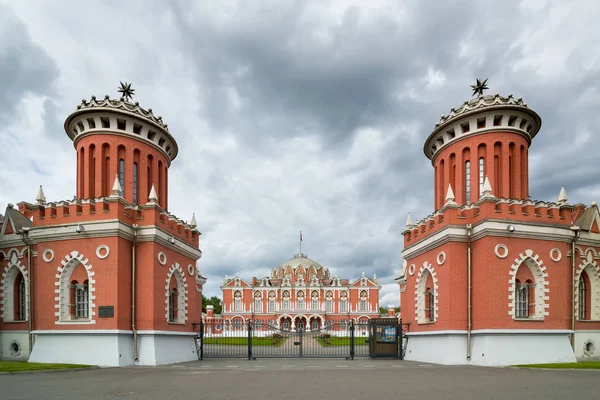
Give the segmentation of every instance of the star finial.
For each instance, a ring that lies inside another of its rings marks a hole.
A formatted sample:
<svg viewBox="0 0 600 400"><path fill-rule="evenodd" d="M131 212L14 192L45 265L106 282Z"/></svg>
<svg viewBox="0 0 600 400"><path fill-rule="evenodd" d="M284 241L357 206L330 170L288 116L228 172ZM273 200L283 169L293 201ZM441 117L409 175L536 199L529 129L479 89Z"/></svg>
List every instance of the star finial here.
<svg viewBox="0 0 600 400"><path fill-rule="evenodd" d="M488 79L486 79L482 81L479 79L477 79L477 83L475 85L471 85L471 86L473 89L473 95L477 94L479 95L483 95L483 91L487 89L489 89L486 85Z"/></svg>
<svg viewBox="0 0 600 400"><path fill-rule="evenodd" d="M131 89L131 83L124 82L126 83L120 82L121 86L118 90L118 92L122 93L122 97L126 99L124 100L132 99L135 89Z"/></svg>

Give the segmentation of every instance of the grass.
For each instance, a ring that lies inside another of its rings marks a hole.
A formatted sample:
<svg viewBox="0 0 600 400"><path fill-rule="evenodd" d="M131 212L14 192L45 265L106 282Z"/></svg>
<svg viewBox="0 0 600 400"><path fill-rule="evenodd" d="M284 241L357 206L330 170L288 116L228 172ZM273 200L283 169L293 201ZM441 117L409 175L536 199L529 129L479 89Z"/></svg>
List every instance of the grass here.
<svg viewBox="0 0 600 400"><path fill-rule="evenodd" d="M95 367L90 365L72 364L60 364L38 363L30 363L26 361L0 361L0 372L15 372L28 371L51 370L62 369L85 368L92 368Z"/></svg>
<svg viewBox="0 0 600 400"><path fill-rule="evenodd" d="M536 368L559 369L600 369L600 361L582 361L584 362L566 363L559 363L537 364L530 364L514 365L514 367L521 368Z"/></svg>
<svg viewBox="0 0 600 400"><path fill-rule="evenodd" d="M204 338L204 344L232 345L248 345L248 337L224 337L220 338ZM252 337L252 346L274 346L279 347L285 342L286 338L259 337Z"/></svg>
<svg viewBox="0 0 600 400"><path fill-rule="evenodd" d="M334 336L327 338L319 337L315 339L324 347L333 346L350 346L350 337L332 337ZM360 337L355 337L355 345L364 345L368 344L368 338Z"/></svg>

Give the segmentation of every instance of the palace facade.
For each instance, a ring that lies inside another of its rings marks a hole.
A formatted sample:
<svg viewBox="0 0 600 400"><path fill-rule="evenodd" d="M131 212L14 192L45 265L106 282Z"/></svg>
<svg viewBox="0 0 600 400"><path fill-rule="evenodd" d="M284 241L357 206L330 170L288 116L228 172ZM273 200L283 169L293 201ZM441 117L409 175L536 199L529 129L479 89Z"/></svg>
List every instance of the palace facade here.
<svg viewBox="0 0 600 400"><path fill-rule="evenodd" d="M219 335L245 329L249 320L259 320L259 324L286 331L314 331L331 328L334 324L343 335L351 320L358 324L365 324L372 318L379 317L379 291L381 287L378 283L376 277L368 278L363 273L360 279L352 281L331 275L329 270L300 252L292 258L272 269L270 276L259 278L254 277L248 282L237 276L233 278L225 278L221 287L223 294L223 310L221 315L214 315L212 306L208 306L205 318L205 334Z"/></svg>
<svg viewBox="0 0 600 400"><path fill-rule="evenodd" d="M76 197L68 200L47 201L40 185L34 203L9 204L0 220L0 299L1 304L0 335L1 357L7 359L28 359L32 362L93 364L103 366L156 365L197 359L192 322L201 318L202 285L206 282L195 265L201 254L195 216L187 223L168 211L168 169L178 153L178 146L163 119L127 100L131 93L127 86L122 88L125 97L84 100L65 121L64 128L77 153L77 163L71 172L76 174Z"/></svg>
<svg viewBox="0 0 600 400"><path fill-rule="evenodd" d="M574 361L578 358L600 357L600 216L597 204L570 204L564 187L557 186L557 201L535 201L529 197L529 149L541 126L541 118L519 97L484 94L480 90L479 95L443 116L425 142L424 153L432 162L434 177L434 213L414 223L409 213L404 233L403 267L397 282L400 288L402 323L411 323L406 359L448 364L500 365Z"/></svg>

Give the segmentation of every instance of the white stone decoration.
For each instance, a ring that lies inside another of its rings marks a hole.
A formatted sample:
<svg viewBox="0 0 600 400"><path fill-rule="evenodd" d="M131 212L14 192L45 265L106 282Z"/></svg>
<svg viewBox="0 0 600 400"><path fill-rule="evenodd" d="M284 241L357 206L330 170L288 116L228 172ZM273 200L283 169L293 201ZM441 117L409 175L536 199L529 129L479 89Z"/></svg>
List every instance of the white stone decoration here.
<svg viewBox="0 0 600 400"><path fill-rule="evenodd" d="M18 340L12 340L10 343L9 347L11 356L17 358L15 357L19 357L21 355L22 347Z"/></svg>
<svg viewBox="0 0 600 400"><path fill-rule="evenodd" d="M528 267L534 277L535 289L534 294L535 310L531 316L526 319L535 320L544 320L545 316L549 316L549 287L548 274L542 260L540 260L538 255L534 253L532 249L527 249L524 254L519 254L519 257L515 259L509 273L509 286L508 291L509 309L508 314L515 319L515 305L516 277L518 269L522 266Z"/></svg>
<svg viewBox="0 0 600 400"><path fill-rule="evenodd" d="M437 258L436 260L438 265L443 265L446 259L446 255L445 252L442 251L438 253Z"/></svg>
<svg viewBox="0 0 600 400"><path fill-rule="evenodd" d="M194 276L195 270L194 265L190 264L189 264L187 268L188 269L188 273L190 276Z"/></svg>
<svg viewBox="0 0 600 400"><path fill-rule="evenodd" d="M592 262L584 262L577 267L575 279L576 285L578 284L584 270L585 270L590 282L590 319L595 321L600 320L600 266L594 261ZM579 290L575 290L575 310L578 310L579 306Z"/></svg>
<svg viewBox="0 0 600 400"><path fill-rule="evenodd" d="M103 259L107 258L109 256L110 252L110 250L108 246L106 245L99 245L96 250L96 254L98 258Z"/></svg>
<svg viewBox="0 0 600 400"><path fill-rule="evenodd" d="M87 257L77 251L73 251L68 254L57 269L55 285L55 308L56 324L96 324L95 315L96 315L95 308L95 274ZM88 278L89 308L88 312L89 320L83 321L76 320L70 322L69 304L71 303L69 286L71 281L70 278L73 271L78 264L82 264L86 270Z"/></svg>
<svg viewBox="0 0 600 400"><path fill-rule="evenodd" d="M415 314L417 317L417 323L421 324L430 322L426 319L425 310L425 294L428 276L431 275L433 283L434 307L434 318L432 322L436 321L438 318L438 280L436 271L431 264L425 261L419 271L417 275L415 287Z"/></svg>
<svg viewBox="0 0 600 400"><path fill-rule="evenodd" d="M551 260L555 262L559 262L561 260L562 256L561 250L557 248L553 248L550 252L550 256Z"/></svg>
<svg viewBox="0 0 600 400"><path fill-rule="evenodd" d="M503 244L497 244L495 247L494 251L496 256L499 258L503 259L507 257L509 252L507 246Z"/></svg>
<svg viewBox="0 0 600 400"><path fill-rule="evenodd" d="M413 276L415 274L416 268L414 264L411 264L408 268L409 275Z"/></svg>
<svg viewBox="0 0 600 400"><path fill-rule="evenodd" d="M591 356L594 354L595 350L595 345L594 341L590 339L585 342L583 348L583 353L587 356Z"/></svg>
<svg viewBox="0 0 600 400"><path fill-rule="evenodd" d="M166 277L165 292L165 317L168 322L169 318L169 296L171 277L174 276L177 282L178 300L178 317L174 323L185 323L188 319L188 285L183 270L179 264L175 263L170 267Z"/></svg>
<svg viewBox="0 0 600 400"><path fill-rule="evenodd" d="M13 252L11 257L2 274L2 278L0 281L0 287L2 290L1 302L0 300L2 320L5 321L14 321L14 304L13 306L15 280L20 272L21 273L25 282L25 288L26 304L28 303L29 287L29 281L27 268L18 260L16 252ZM29 311L27 306L25 312L27 321L29 318Z"/></svg>
<svg viewBox="0 0 600 400"><path fill-rule="evenodd" d="M50 262L54 259L54 254L53 250L49 249L45 249L42 254L42 258L45 262L49 263Z"/></svg>
<svg viewBox="0 0 600 400"><path fill-rule="evenodd" d="M163 252L159 252L157 256L158 260L161 265L166 265L167 261L167 257L165 253Z"/></svg>

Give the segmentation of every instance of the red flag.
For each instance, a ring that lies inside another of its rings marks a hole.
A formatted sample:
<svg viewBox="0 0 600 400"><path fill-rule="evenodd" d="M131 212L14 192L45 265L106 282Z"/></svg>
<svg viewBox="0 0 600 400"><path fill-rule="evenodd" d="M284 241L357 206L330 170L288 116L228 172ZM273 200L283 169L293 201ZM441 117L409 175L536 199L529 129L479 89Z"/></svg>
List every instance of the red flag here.
<svg viewBox="0 0 600 400"><path fill-rule="evenodd" d="M302 241L302 233L300 230L300 241Z"/></svg>

